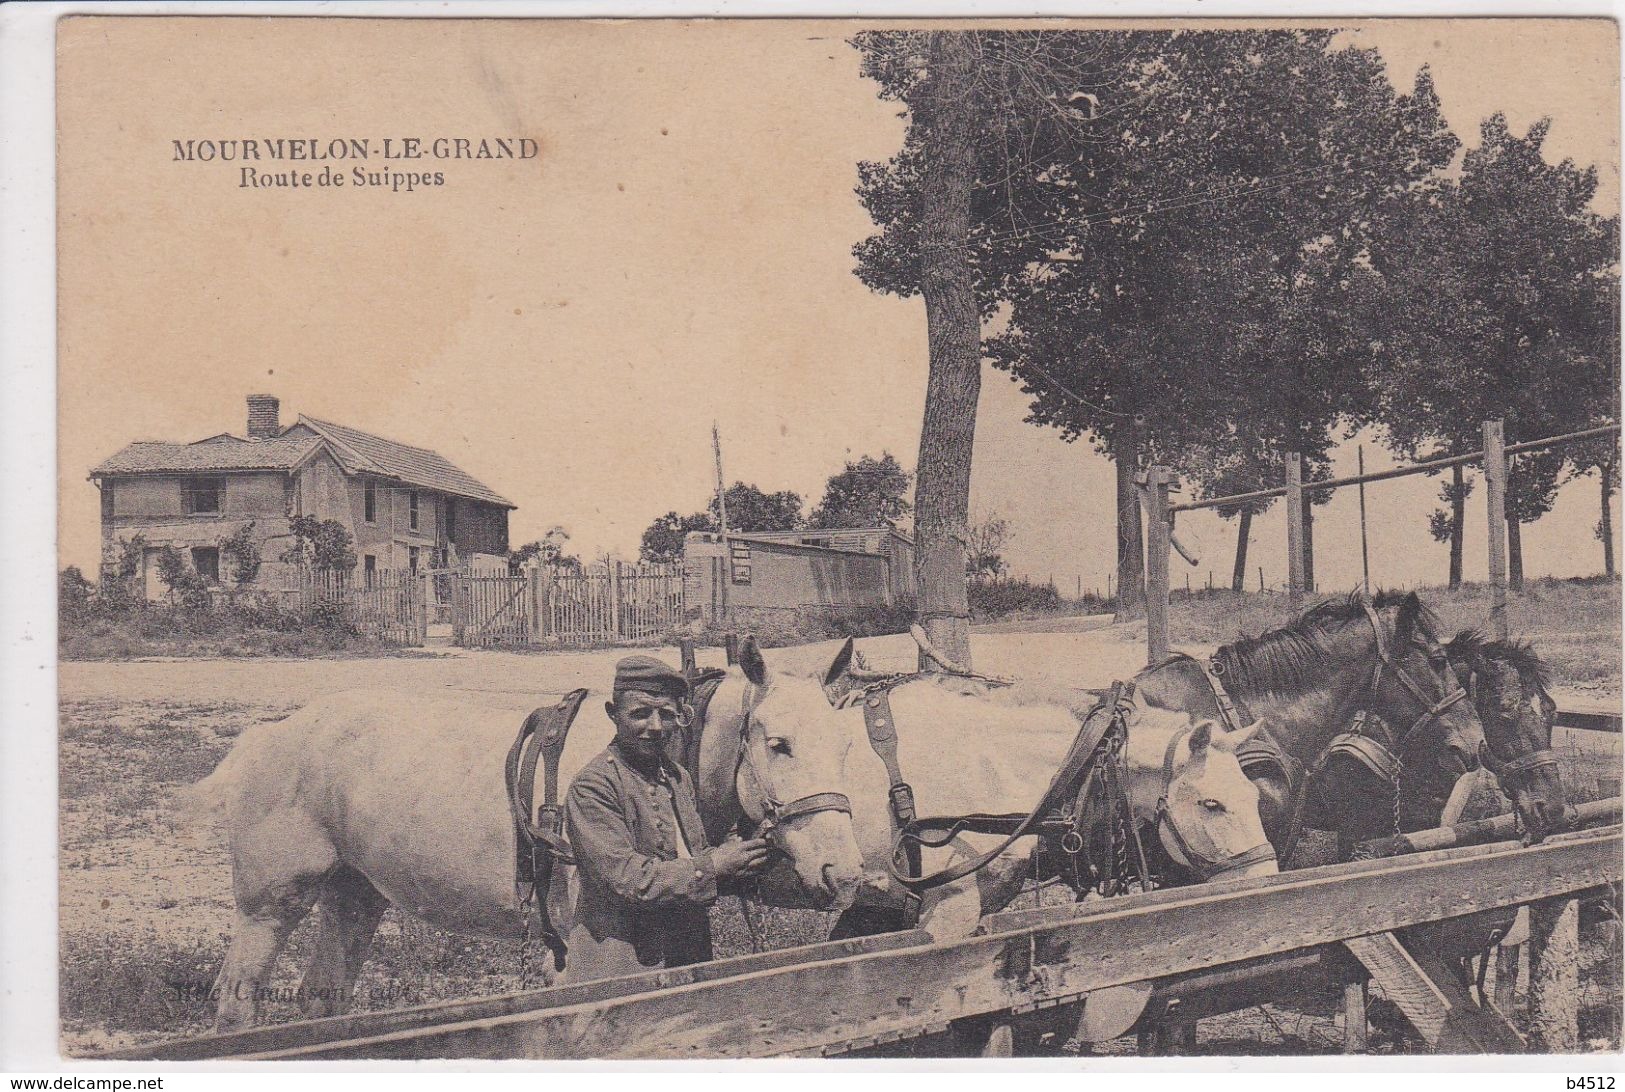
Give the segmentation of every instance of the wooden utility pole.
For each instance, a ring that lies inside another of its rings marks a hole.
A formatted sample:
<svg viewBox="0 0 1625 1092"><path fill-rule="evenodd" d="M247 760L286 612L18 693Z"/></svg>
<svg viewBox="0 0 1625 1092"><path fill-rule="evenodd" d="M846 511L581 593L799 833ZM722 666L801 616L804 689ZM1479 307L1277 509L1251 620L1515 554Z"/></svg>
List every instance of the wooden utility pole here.
<svg viewBox="0 0 1625 1092"><path fill-rule="evenodd" d="M1291 452L1286 455L1286 495L1288 574L1288 589L1290 601L1294 607L1300 602L1304 589L1304 522L1301 453Z"/></svg>
<svg viewBox="0 0 1625 1092"><path fill-rule="evenodd" d="M719 425L713 421L713 443L715 470L715 487L718 506L719 528L725 547L728 531L728 522L725 491L725 484L720 443Z"/></svg>
<svg viewBox="0 0 1625 1092"><path fill-rule="evenodd" d="M1169 472L1165 467L1153 465L1147 470L1145 491L1147 524L1146 589L1145 594L1147 625L1148 663L1157 664L1168 656L1168 634L1167 613L1169 598Z"/></svg>
<svg viewBox="0 0 1625 1092"><path fill-rule="evenodd" d="M1507 467L1502 419L1494 419L1483 422L1483 464L1486 483L1488 538L1488 559L1491 602L1490 632L1496 640L1507 640L1509 635L1506 596L1507 577L1505 492Z"/></svg>
<svg viewBox="0 0 1625 1092"><path fill-rule="evenodd" d="M1362 569L1363 576L1362 583L1365 594L1370 595L1370 580L1365 481L1361 480L1358 486L1361 537ZM1363 445L1358 445L1357 450L1357 474L1363 479L1365 472L1363 453Z"/></svg>

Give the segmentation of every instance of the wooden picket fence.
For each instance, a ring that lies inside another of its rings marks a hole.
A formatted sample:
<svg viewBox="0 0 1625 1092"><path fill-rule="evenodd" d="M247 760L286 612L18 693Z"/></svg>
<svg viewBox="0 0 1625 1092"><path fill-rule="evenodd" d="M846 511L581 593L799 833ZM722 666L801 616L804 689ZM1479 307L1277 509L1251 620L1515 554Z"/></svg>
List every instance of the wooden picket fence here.
<svg viewBox="0 0 1625 1092"><path fill-rule="evenodd" d="M386 570L365 574L357 572L322 572L303 570L292 575L278 592L283 607L307 615L327 603L342 612L344 619L362 633L384 642L406 646L424 645L426 633L423 580L419 575L402 571Z"/></svg>
<svg viewBox="0 0 1625 1092"><path fill-rule="evenodd" d="M530 576L459 574L453 579L452 610L453 639L457 644L469 647L482 647L531 643L536 637L535 612L536 599L534 582Z"/></svg>
<svg viewBox="0 0 1625 1092"><path fill-rule="evenodd" d="M632 565L616 562L579 572L564 570L539 573L539 602L543 603L541 637L571 643L634 641L658 637L672 631L683 621L685 605L682 567L681 563Z"/></svg>

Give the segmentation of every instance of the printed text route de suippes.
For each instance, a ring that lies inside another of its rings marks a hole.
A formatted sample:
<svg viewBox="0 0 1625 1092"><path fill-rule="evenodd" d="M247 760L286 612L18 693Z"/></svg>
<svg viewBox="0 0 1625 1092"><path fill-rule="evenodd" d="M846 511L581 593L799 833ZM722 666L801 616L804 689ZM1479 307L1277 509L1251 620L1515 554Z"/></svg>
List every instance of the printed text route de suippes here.
<svg viewBox="0 0 1625 1092"><path fill-rule="evenodd" d="M448 138L408 138L264 138L171 140L173 161L199 162L265 160L309 161L364 160L375 158L385 160L473 160L532 159L538 155L538 141L524 137Z"/></svg>

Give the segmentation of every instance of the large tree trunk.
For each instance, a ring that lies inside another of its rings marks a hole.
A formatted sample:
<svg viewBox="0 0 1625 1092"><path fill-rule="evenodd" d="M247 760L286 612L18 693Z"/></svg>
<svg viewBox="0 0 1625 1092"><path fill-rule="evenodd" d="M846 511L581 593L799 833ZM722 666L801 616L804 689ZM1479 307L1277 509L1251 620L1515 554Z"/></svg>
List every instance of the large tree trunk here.
<svg viewBox="0 0 1625 1092"><path fill-rule="evenodd" d="M1615 575L1615 565L1613 535L1611 521L1611 497L1612 491L1611 476L1606 467L1599 471L1600 483L1600 519L1599 530L1604 553L1604 571L1606 576L1612 579Z"/></svg>
<svg viewBox="0 0 1625 1092"><path fill-rule="evenodd" d="M1452 590L1459 588L1462 580L1462 567L1465 509L1465 492L1464 471L1461 465L1452 467L1450 544L1448 587Z"/></svg>
<svg viewBox="0 0 1625 1092"><path fill-rule="evenodd" d="M921 284L928 326L929 374L917 467L915 521L921 624L937 649L964 666L971 663L965 563L973 444L981 365L980 325L967 249L970 227L970 196L974 175L974 120L971 99L973 64L968 36L963 32L938 31L930 35L927 82L915 107L915 123L926 126L925 157L922 172Z"/></svg>
<svg viewBox="0 0 1625 1092"><path fill-rule="evenodd" d="M1138 467L1138 432L1132 421L1124 420L1114 429L1110 444L1116 471L1117 495L1117 590L1114 619L1122 621L1143 617L1145 605L1144 574L1144 551L1140 502L1134 480Z"/></svg>
<svg viewBox="0 0 1625 1092"><path fill-rule="evenodd" d="M1246 564L1250 535L1250 527L1252 520L1252 508L1242 508L1239 516L1236 551L1231 586L1233 591L1239 593L1245 591Z"/></svg>
<svg viewBox="0 0 1625 1092"><path fill-rule="evenodd" d="M1523 563L1521 544L1521 523L1514 517L1508 516L1507 521L1507 539L1508 585L1511 590L1521 590L1524 582Z"/></svg>

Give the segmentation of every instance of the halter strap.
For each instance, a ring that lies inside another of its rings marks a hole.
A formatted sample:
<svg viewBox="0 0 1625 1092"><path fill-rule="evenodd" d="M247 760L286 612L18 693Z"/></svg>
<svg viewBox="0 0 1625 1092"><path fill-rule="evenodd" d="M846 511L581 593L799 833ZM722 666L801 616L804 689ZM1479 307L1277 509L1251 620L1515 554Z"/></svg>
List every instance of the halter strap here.
<svg viewBox="0 0 1625 1092"><path fill-rule="evenodd" d="M741 721L738 769L746 770L755 783L762 802L763 816L755 831L756 836L783 851L778 839L779 827L792 820L827 811L835 811L850 815L850 801L846 795L838 792L823 792L810 794L782 804L774 797L751 755L751 730L758 686L748 680L741 696Z"/></svg>
<svg viewBox="0 0 1625 1092"><path fill-rule="evenodd" d="M1275 848L1267 839L1244 851L1215 858L1198 853L1189 843L1180 830L1169 803L1169 796L1174 778L1176 754L1180 743L1193 734L1194 728L1187 727L1172 735L1164 753L1162 772L1162 788L1157 805L1155 822L1160 832L1165 830L1170 836L1187 866L1201 875L1205 881L1248 869L1263 862L1276 860Z"/></svg>

